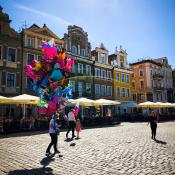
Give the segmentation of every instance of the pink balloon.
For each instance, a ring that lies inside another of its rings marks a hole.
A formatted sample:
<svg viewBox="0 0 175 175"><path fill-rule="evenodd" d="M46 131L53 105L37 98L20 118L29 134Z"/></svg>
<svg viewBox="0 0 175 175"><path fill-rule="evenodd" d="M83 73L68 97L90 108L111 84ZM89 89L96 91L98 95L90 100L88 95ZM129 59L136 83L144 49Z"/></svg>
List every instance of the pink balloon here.
<svg viewBox="0 0 175 175"><path fill-rule="evenodd" d="M63 70L65 69L65 61L63 59L59 59L60 68Z"/></svg>
<svg viewBox="0 0 175 175"><path fill-rule="evenodd" d="M59 99L59 96L55 96L53 100L54 103L58 103Z"/></svg>
<svg viewBox="0 0 175 175"><path fill-rule="evenodd" d="M67 58L66 61L65 71L70 72L72 67L73 62L74 64L75 59L71 59Z"/></svg>
<svg viewBox="0 0 175 175"><path fill-rule="evenodd" d="M56 112L56 103L55 103L51 101L49 101L48 104L48 108L49 110L54 112L55 110Z"/></svg>
<svg viewBox="0 0 175 175"><path fill-rule="evenodd" d="M42 48L45 53L46 58L51 59L54 57L56 57L57 53L57 50L55 46L49 48L45 45L43 45Z"/></svg>
<svg viewBox="0 0 175 175"><path fill-rule="evenodd" d="M32 66L31 65L27 65L26 67L27 71L32 71Z"/></svg>
<svg viewBox="0 0 175 175"><path fill-rule="evenodd" d="M39 108L39 112L41 115L45 115L47 112L47 108L43 107L41 107Z"/></svg>

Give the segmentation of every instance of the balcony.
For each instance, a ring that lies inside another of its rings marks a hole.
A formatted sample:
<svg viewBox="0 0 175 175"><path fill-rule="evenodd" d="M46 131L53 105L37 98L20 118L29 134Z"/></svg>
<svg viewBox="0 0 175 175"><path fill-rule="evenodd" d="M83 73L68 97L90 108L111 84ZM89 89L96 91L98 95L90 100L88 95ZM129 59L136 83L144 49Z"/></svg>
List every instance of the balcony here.
<svg viewBox="0 0 175 175"><path fill-rule="evenodd" d="M153 77L153 79L163 79L165 77L161 74L154 74Z"/></svg>
<svg viewBox="0 0 175 175"><path fill-rule="evenodd" d="M152 88L156 91L164 91L166 89L163 87L159 86L155 86Z"/></svg>

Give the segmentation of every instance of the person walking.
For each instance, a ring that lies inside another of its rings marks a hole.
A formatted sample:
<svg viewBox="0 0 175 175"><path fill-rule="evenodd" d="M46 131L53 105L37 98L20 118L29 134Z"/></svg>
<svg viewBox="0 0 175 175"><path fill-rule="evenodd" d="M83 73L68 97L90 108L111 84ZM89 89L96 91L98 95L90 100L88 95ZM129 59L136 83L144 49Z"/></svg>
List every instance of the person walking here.
<svg viewBox="0 0 175 175"><path fill-rule="evenodd" d="M152 111L150 116L149 117L149 121L151 130L152 138L153 139L155 140L156 139L156 135L157 125L158 117L154 111Z"/></svg>
<svg viewBox="0 0 175 175"><path fill-rule="evenodd" d="M47 155L51 154L50 150L53 145L54 147L54 153L57 154L55 153L60 153L60 152L57 148L57 142L58 140L57 135L59 131L59 130L56 120L56 116L57 115L53 114L49 124L49 132L51 139L51 141L47 148L46 152L46 156Z"/></svg>
<svg viewBox="0 0 175 175"><path fill-rule="evenodd" d="M79 133L81 130L81 126L80 119L77 119L76 122L76 129L77 135L77 139L79 139Z"/></svg>
<svg viewBox="0 0 175 175"><path fill-rule="evenodd" d="M74 133L76 125L75 115L74 114L72 110L68 113L68 129L66 134L66 138L68 138L68 135L71 130L72 132L72 139L77 136L74 135Z"/></svg>

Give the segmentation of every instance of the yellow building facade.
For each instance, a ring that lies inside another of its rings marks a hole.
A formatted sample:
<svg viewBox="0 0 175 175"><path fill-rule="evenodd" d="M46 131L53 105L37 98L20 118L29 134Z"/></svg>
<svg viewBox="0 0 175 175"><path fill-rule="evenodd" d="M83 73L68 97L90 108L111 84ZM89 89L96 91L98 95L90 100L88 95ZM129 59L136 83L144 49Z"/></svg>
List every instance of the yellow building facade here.
<svg viewBox="0 0 175 175"><path fill-rule="evenodd" d="M114 100L117 100L121 102L126 102L133 101L132 94L133 94L132 79L133 72L131 70L127 69L118 68L114 68L113 74L114 80Z"/></svg>
<svg viewBox="0 0 175 175"><path fill-rule="evenodd" d="M133 72L129 67L127 60L127 55L126 50L123 49L121 45L119 49L116 48L116 49L115 53L109 56L110 60L114 67L113 71L114 93L114 98L112 99L120 101L122 103L126 103L132 101L133 101L133 96L132 96L134 89L132 85L133 77Z"/></svg>

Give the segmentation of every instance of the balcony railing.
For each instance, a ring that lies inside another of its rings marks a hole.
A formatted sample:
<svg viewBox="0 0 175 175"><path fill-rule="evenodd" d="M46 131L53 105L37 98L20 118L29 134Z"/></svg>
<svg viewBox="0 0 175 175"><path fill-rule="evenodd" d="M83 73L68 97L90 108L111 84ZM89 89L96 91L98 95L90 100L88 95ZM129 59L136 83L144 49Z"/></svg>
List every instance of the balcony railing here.
<svg viewBox="0 0 175 175"><path fill-rule="evenodd" d="M160 86L155 86L152 88L156 91L161 91L165 90L165 88Z"/></svg>
<svg viewBox="0 0 175 175"><path fill-rule="evenodd" d="M165 77L161 74L154 74L153 77L153 79L163 79Z"/></svg>

